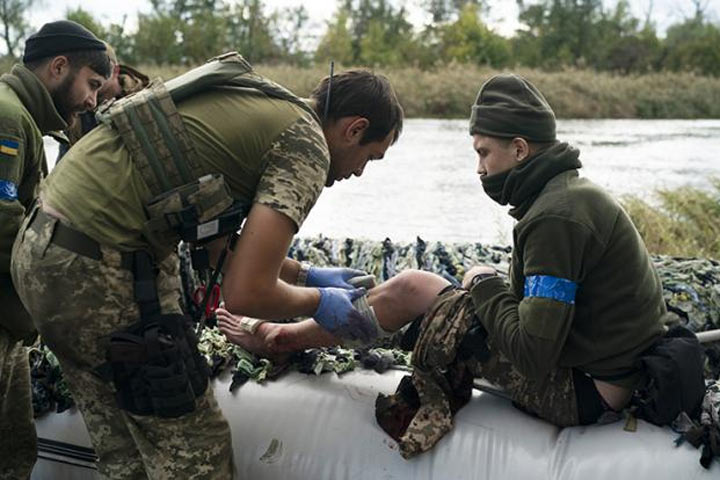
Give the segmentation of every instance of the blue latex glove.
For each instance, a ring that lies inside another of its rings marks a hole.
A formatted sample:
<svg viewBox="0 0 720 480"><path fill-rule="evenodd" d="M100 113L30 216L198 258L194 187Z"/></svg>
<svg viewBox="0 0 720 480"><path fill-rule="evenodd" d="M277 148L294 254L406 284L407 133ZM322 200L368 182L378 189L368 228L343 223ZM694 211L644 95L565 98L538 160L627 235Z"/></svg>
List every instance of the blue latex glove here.
<svg viewBox="0 0 720 480"><path fill-rule="evenodd" d="M318 289L321 295L320 303L313 317L316 322L331 333L342 338L367 342L374 340L377 335L377 330L372 319L364 316L352 306L352 302L367 292L364 288L349 290L332 287Z"/></svg>
<svg viewBox="0 0 720 480"><path fill-rule="evenodd" d="M306 282L306 287L333 287L351 290L355 288L351 284L347 283L348 280L355 277L368 275L365 272L357 269L332 267L326 268L312 266L308 271Z"/></svg>

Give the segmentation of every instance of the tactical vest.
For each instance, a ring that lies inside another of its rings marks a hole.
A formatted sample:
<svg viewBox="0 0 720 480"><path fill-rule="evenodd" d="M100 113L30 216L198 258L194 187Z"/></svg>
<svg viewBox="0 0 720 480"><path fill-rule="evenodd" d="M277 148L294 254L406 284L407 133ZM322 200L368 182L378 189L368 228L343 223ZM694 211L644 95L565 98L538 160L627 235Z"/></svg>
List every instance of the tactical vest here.
<svg viewBox="0 0 720 480"><path fill-rule="evenodd" d="M114 128L120 135L136 166L153 196L145 208L149 218L145 231L151 243L167 245L180 226L195 222L198 227L195 235L200 239L211 236L218 226L210 222L234 203L221 175L202 175L198 157L175 104L198 93L217 87L228 88L255 89L270 97L288 101L300 107L319 122L317 115L305 102L283 87L255 73L249 63L236 52L229 52L210 60L205 64L166 82L159 79L153 80L148 87L134 94L105 105L97 114L98 120Z"/></svg>

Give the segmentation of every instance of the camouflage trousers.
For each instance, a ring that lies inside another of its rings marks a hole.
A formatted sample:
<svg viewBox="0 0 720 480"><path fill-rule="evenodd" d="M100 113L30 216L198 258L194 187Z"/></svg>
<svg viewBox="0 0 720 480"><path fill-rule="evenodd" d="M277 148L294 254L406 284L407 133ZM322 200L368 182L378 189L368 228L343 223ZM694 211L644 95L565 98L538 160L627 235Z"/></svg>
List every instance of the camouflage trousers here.
<svg viewBox="0 0 720 480"><path fill-rule="evenodd" d="M102 247L102 261L76 254L50 242L58 220L53 219L38 227L28 228L29 217L22 226L13 248L12 275L19 294L30 312L44 341L57 357L73 397L82 414L93 445L99 458L98 469L103 477L114 479L167 479L182 478L205 479L230 479L233 471L230 429L217 404L210 387L198 400L196 410L177 418L160 418L134 415L117 408L113 384L101 380L93 370L104 362L109 335L139 321L139 311L133 297L133 275L122 267L119 251ZM171 256L160 263L156 283L163 313L178 313L180 293L177 257Z"/></svg>
<svg viewBox="0 0 720 480"><path fill-rule="evenodd" d="M453 415L470 400L473 376L483 378L503 389L521 409L563 427L580 424L572 368L558 368L552 371L540 382L530 380L523 376L501 352L489 341L482 362L473 356L463 359L457 356L459 346L474 321L474 309L469 293L463 290L448 290L440 294L423 319L413 353L413 375L402 380L395 394L388 396L380 394L376 401L376 418L379 424L399 445L401 455L407 459L430 449L453 427Z"/></svg>
<svg viewBox="0 0 720 480"><path fill-rule="evenodd" d="M8 331L0 326L0 479L16 480L29 478L37 456L37 440L33 418L29 367L27 349L22 343L11 337Z"/></svg>

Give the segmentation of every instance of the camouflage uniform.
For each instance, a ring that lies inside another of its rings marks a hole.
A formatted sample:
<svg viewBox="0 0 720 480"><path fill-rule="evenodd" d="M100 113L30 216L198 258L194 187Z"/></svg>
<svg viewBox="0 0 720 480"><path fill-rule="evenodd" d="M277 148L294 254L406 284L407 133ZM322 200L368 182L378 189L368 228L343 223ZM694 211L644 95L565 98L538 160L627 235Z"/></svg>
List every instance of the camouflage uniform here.
<svg viewBox="0 0 720 480"><path fill-rule="evenodd" d="M36 439L30 399L30 379L26 348L21 341L34 338L34 327L13 286L9 275L11 247L26 211L35 199L38 185L47 171L42 135L67 126L56 110L49 93L40 80L24 66L16 65L11 72L0 77L0 303L2 310L0 317L0 453L0 478L25 478L29 476L37 454Z"/></svg>
<svg viewBox="0 0 720 480"><path fill-rule="evenodd" d="M521 374L490 340L482 357L458 355L462 340L476 321L472 299L467 291L452 289L440 294L423 319L412 357L413 371L411 382L401 382L396 393L389 397L380 394L376 403L376 418L383 429L399 443L400 454L407 459L432 448L453 426L452 416L470 400L473 376L483 378L504 390L520 408L560 426L578 425L579 419L572 369L556 368L540 381L534 381Z"/></svg>
<svg viewBox="0 0 720 480"><path fill-rule="evenodd" d="M133 297L131 273L120 266L120 254L115 250L103 247L101 261L70 252L49 242L58 220L52 220L44 224L35 221L32 228L27 228L28 220L23 226L19 235L13 261L19 293L30 306L32 315L39 319L38 328L44 340L57 356L76 403L81 411L99 459L99 470L103 476L114 479L137 478L211 478L224 479L232 477L232 454L230 432L210 389L206 390L195 411L178 419L161 419L150 416L136 416L119 409L114 402L114 387L94 374L92 368L104 363L107 338L111 333L137 321L139 313ZM178 298L180 294L176 259L171 256L161 263L157 281L158 293L164 313L179 313ZM60 296L52 295L56 291L66 292ZM34 275L35 271L42 271L44 275Z"/></svg>
<svg viewBox="0 0 720 480"><path fill-rule="evenodd" d="M155 283L163 314L180 313L181 292L178 260L173 242L164 237L148 236L146 207L153 195L125 141L116 131L102 124L74 146L47 179L42 200L64 215L63 221L42 213L28 220L14 247L13 276L20 294L38 320L38 330L59 361L72 394L83 415L99 459L99 470L108 478L232 478L231 432L217 405L211 389L207 389L192 412L173 419L133 415L116 407L113 385L98 378L94 370L105 362L108 336L139 321L140 314L133 290L133 274L121 265L122 252L145 250L153 253L160 267ZM299 227L322 190L329 166L329 155L319 122L305 111L287 101L269 98L251 91L214 89L193 95L176 106L196 154L193 175L223 174L232 199L248 204L261 203L289 217ZM52 233L60 223L92 239L103 254L99 261L59 246ZM146 128L156 128L151 121Z"/></svg>

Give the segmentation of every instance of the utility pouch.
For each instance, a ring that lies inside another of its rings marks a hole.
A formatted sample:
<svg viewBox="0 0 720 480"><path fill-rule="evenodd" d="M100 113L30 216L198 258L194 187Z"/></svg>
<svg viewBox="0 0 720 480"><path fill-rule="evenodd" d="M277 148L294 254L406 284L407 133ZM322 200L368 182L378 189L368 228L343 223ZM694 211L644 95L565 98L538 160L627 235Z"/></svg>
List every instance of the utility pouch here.
<svg viewBox="0 0 720 480"><path fill-rule="evenodd" d="M148 219L144 227L146 236L163 244L174 243L181 239L188 241L195 241L217 236L220 232L218 217L233 205L233 200L222 175L218 174L212 174L201 177L196 181L179 186L152 198L145 206Z"/></svg>
<svg viewBox="0 0 720 480"><path fill-rule="evenodd" d="M153 415L164 418L175 418L193 411L196 407L196 398L204 394L208 384L209 368L197 348L197 341L188 317L176 314L158 316L153 319L135 324L127 329L111 335L107 353L107 363L99 369L103 376L114 383L117 403L120 408L137 415Z"/></svg>
<svg viewBox="0 0 720 480"><path fill-rule="evenodd" d="M669 330L661 340L643 353L639 360L639 367L644 371L647 381L636 393L632 403L637 407L637 416L657 425L669 425L681 412L685 412L693 419L698 414L705 391L702 351L698 340L694 333L683 327L678 326Z"/></svg>

